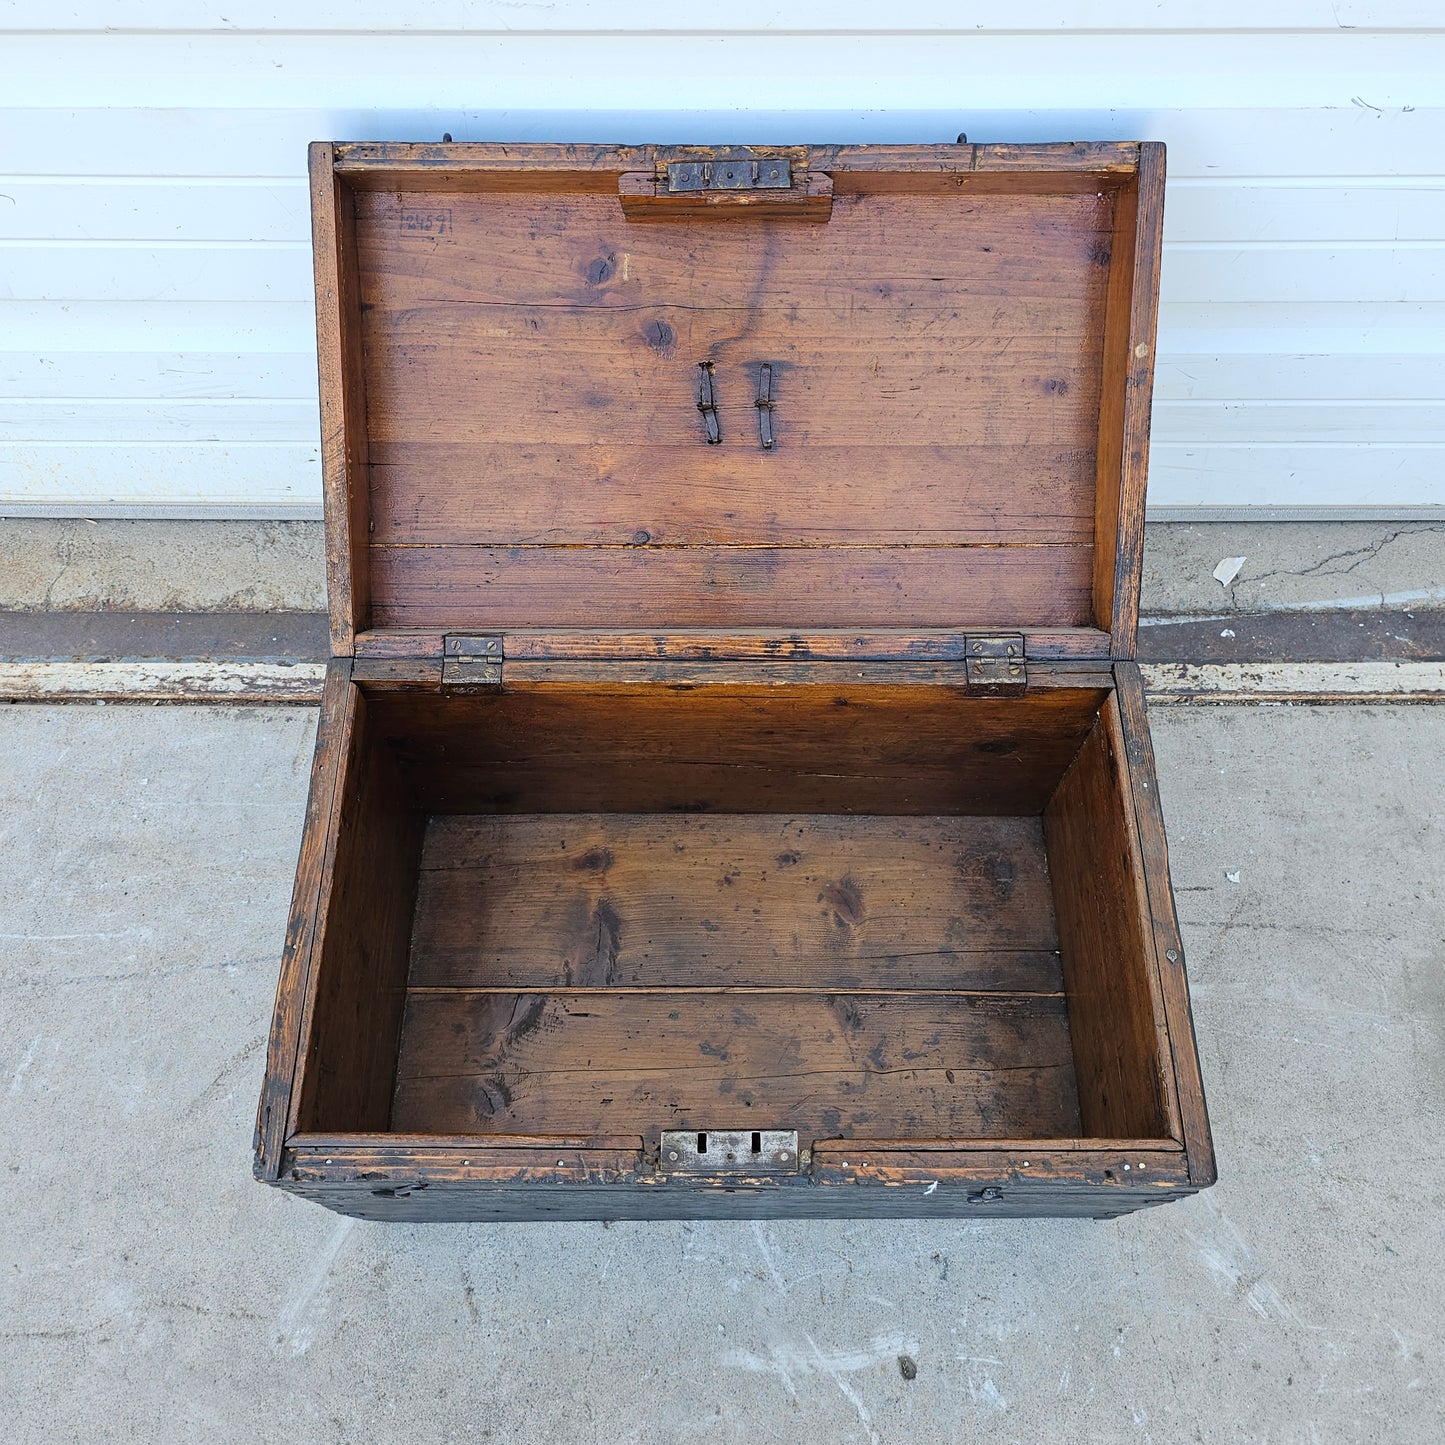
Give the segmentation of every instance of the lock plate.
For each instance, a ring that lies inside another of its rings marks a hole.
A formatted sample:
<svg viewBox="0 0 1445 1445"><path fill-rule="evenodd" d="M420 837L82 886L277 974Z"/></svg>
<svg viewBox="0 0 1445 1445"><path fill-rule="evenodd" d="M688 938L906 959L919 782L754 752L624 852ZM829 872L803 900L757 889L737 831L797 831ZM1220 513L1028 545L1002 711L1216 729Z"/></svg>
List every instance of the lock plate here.
<svg viewBox="0 0 1445 1445"><path fill-rule="evenodd" d="M659 1168L664 1173L702 1175L729 1174L788 1174L799 1170L797 1131L766 1130L756 1131L663 1131L659 1151Z"/></svg>

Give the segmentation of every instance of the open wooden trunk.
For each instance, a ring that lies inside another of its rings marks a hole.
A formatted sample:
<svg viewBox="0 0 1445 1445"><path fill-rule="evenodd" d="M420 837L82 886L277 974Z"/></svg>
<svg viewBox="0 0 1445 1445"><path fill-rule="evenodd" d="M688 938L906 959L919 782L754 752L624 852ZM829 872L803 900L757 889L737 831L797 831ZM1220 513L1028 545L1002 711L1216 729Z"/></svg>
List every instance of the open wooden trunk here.
<svg viewBox="0 0 1445 1445"><path fill-rule="evenodd" d="M257 1176L345 1212L386 1219L478 1219L1117 1213L1202 1188L1215 1177L1134 645L1164 161L1157 145L767 149L319 145L312 152L333 642L312 789L257 1133Z"/></svg>

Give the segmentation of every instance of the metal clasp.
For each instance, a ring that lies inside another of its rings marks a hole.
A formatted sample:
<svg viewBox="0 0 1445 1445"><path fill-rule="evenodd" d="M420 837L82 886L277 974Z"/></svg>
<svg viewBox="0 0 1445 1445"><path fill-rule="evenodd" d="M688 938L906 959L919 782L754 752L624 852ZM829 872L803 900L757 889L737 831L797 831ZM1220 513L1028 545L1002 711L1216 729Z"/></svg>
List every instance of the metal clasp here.
<svg viewBox="0 0 1445 1445"><path fill-rule="evenodd" d="M761 447L765 450L773 449L772 413L774 409L772 398L773 366L767 362L759 366L757 399L755 403L759 416L759 427Z"/></svg>
<svg viewBox="0 0 1445 1445"><path fill-rule="evenodd" d="M706 441L710 446L721 443L720 423L716 403L714 380L714 363L710 360L699 363L700 378L697 407L702 415L706 430Z"/></svg>
<svg viewBox="0 0 1445 1445"><path fill-rule="evenodd" d="M784 158L774 157L759 159L741 159L668 163L667 169L667 190L672 193L714 190L789 189L792 183L791 160Z"/></svg>
<svg viewBox="0 0 1445 1445"><path fill-rule="evenodd" d="M658 1165L662 1172L673 1174L724 1174L795 1173L799 1168L797 1131L766 1130L752 1131L711 1131L666 1131L661 1134Z"/></svg>

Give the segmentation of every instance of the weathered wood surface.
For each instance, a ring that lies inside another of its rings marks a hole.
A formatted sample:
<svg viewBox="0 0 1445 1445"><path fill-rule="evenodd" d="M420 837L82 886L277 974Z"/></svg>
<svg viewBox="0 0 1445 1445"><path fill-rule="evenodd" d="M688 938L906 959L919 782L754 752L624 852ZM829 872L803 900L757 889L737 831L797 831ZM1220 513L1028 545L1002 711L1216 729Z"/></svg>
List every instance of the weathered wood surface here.
<svg viewBox="0 0 1445 1445"><path fill-rule="evenodd" d="M381 1129L388 1123L424 822L394 758L375 736L367 702L355 697L349 759L337 786L328 827L331 856L328 884L319 897L312 984L302 1036L295 1127L306 1129Z"/></svg>
<svg viewBox="0 0 1445 1445"><path fill-rule="evenodd" d="M667 629L642 632L593 628L560 631L529 628L506 632L506 656L513 661L570 659L707 661L724 660L956 661L964 657L968 625L962 621L950 629L834 630L746 632L717 628ZM1028 629L1022 634L1029 659L1099 661L1108 657L1108 634L1098 629ZM357 658L440 658L444 647L441 629L368 631L356 638ZM1048 687L1050 670L1040 670L1036 685Z"/></svg>
<svg viewBox="0 0 1445 1445"><path fill-rule="evenodd" d="M357 185L391 189L394 176L414 176L428 188L443 188L450 178L459 187L521 191L576 190L609 195L622 173L654 168L668 161L753 154L789 157L797 167L825 171L834 177L836 190L913 190L919 193L954 193L976 186L1002 194L1029 194L1036 184L1051 191L1073 186L1089 193L1126 181L1138 167L1140 146L1131 142L1074 142L1045 144L835 145L744 147L668 146L625 146L602 144L357 142L337 145L337 169Z"/></svg>
<svg viewBox="0 0 1445 1445"><path fill-rule="evenodd" d="M295 1102L294 1083L304 1036L303 1025L315 962L314 940L329 882L334 843L338 791L352 747L358 693L349 680L351 659L335 659L327 666L300 849L287 925L256 1125L254 1168L258 1178L275 1180L281 1167L282 1148L288 1133L294 1131Z"/></svg>
<svg viewBox="0 0 1445 1445"><path fill-rule="evenodd" d="M356 632L368 625L371 589L368 540L369 514L368 446L354 197L336 175L336 148L328 143L315 143L309 153L321 431L328 602L332 651L350 653Z"/></svg>
<svg viewBox="0 0 1445 1445"><path fill-rule="evenodd" d="M1136 664L1121 662L1116 667L1117 690L1109 706L1117 721L1119 744L1128 764L1129 801L1134 808L1147 904L1146 920L1152 934L1153 958L1164 1015L1181 1138L1186 1148L1190 1182L1204 1188L1216 1180L1216 1164L1187 985L1184 954L1169 871L1167 844L1141 674Z"/></svg>
<svg viewBox="0 0 1445 1445"><path fill-rule="evenodd" d="M1105 700L1100 718L1043 814L1077 1066L1081 1113L1086 1133L1096 1136L1177 1138L1178 1118L1132 799L1121 773L1126 767L1112 697Z"/></svg>
<svg viewBox="0 0 1445 1445"><path fill-rule="evenodd" d="M1111 631L1111 654L1117 657L1134 656L1142 575L1145 501L1162 241L1165 171L1164 145L1152 142L1141 144L1136 182L1118 192L1103 337L1103 385L1099 414L1096 536L1094 562L1095 621Z"/></svg>
<svg viewBox="0 0 1445 1445"><path fill-rule="evenodd" d="M899 818L751 815L709 817L615 814L434 818L423 850L409 988L708 987L1062 992L1055 922L1039 818Z"/></svg>
<svg viewBox="0 0 1445 1445"><path fill-rule="evenodd" d="M1066 1007L1060 996L931 994L861 995L777 991L745 995L661 989L642 992L409 993L403 1026L391 1127L408 1131L614 1134L630 1126L646 1137L664 1129L787 1128L805 1137L948 1135L971 1138L1076 1135L1079 1131Z"/></svg>
<svg viewBox="0 0 1445 1445"><path fill-rule="evenodd" d="M1078 626L1091 620L1099 348L1114 199L1096 194L960 199L956 196L853 195L827 226L629 226L607 196L369 192L357 195L373 536L373 625L581 625L602 605L622 625L935 623L961 613L991 624ZM697 406L697 361L713 360L723 445L705 446ZM754 408L759 364L773 365L775 449L760 449Z"/></svg>
<svg viewBox="0 0 1445 1445"><path fill-rule="evenodd" d="M676 690L643 681L631 685L554 684L487 695L440 697L436 693L392 692L373 699L373 718L409 769L419 804L429 812L487 813L612 812L1026 815L1040 813L1089 730L1104 693L1093 686L1062 688L1016 698L980 698L938 687L857 684L837 687L705 686Z"/></svg>

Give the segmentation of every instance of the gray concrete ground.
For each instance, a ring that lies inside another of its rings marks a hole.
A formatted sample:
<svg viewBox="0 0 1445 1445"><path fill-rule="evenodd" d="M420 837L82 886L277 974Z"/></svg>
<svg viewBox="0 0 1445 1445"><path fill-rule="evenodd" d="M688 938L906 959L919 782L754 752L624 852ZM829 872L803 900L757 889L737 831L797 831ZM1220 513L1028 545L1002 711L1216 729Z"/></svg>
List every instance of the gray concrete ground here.
<svg viewBox="0 0 1445 1445"><path fill-rule="evenodd" d="M318 611L325 607L324 549L320 522L111 521L0 519L0 610ZM1146 616L1262 610L1279 607L1445 606L1445 524L1441 522L1150 524L1146 537L1143 609ZM1223 557L1245 556L1238 578L1226 588L1210 575Z"/></svg>
<svg viewBox="0 0 1445 1445"><path fill-rule="evenodd" d="M8 1187L0 1250L0 1411L7 1441L543 1441L1436 1442L1445 1437L1445 948L1445 708L1161 708L1153 720L1222 1182L1196 1199L1112 1222L404 1227L354 1223L267 1190L249 1179L251 1127L305 792L313 709L0 708L0 988L0 1128Z"/></svg>

